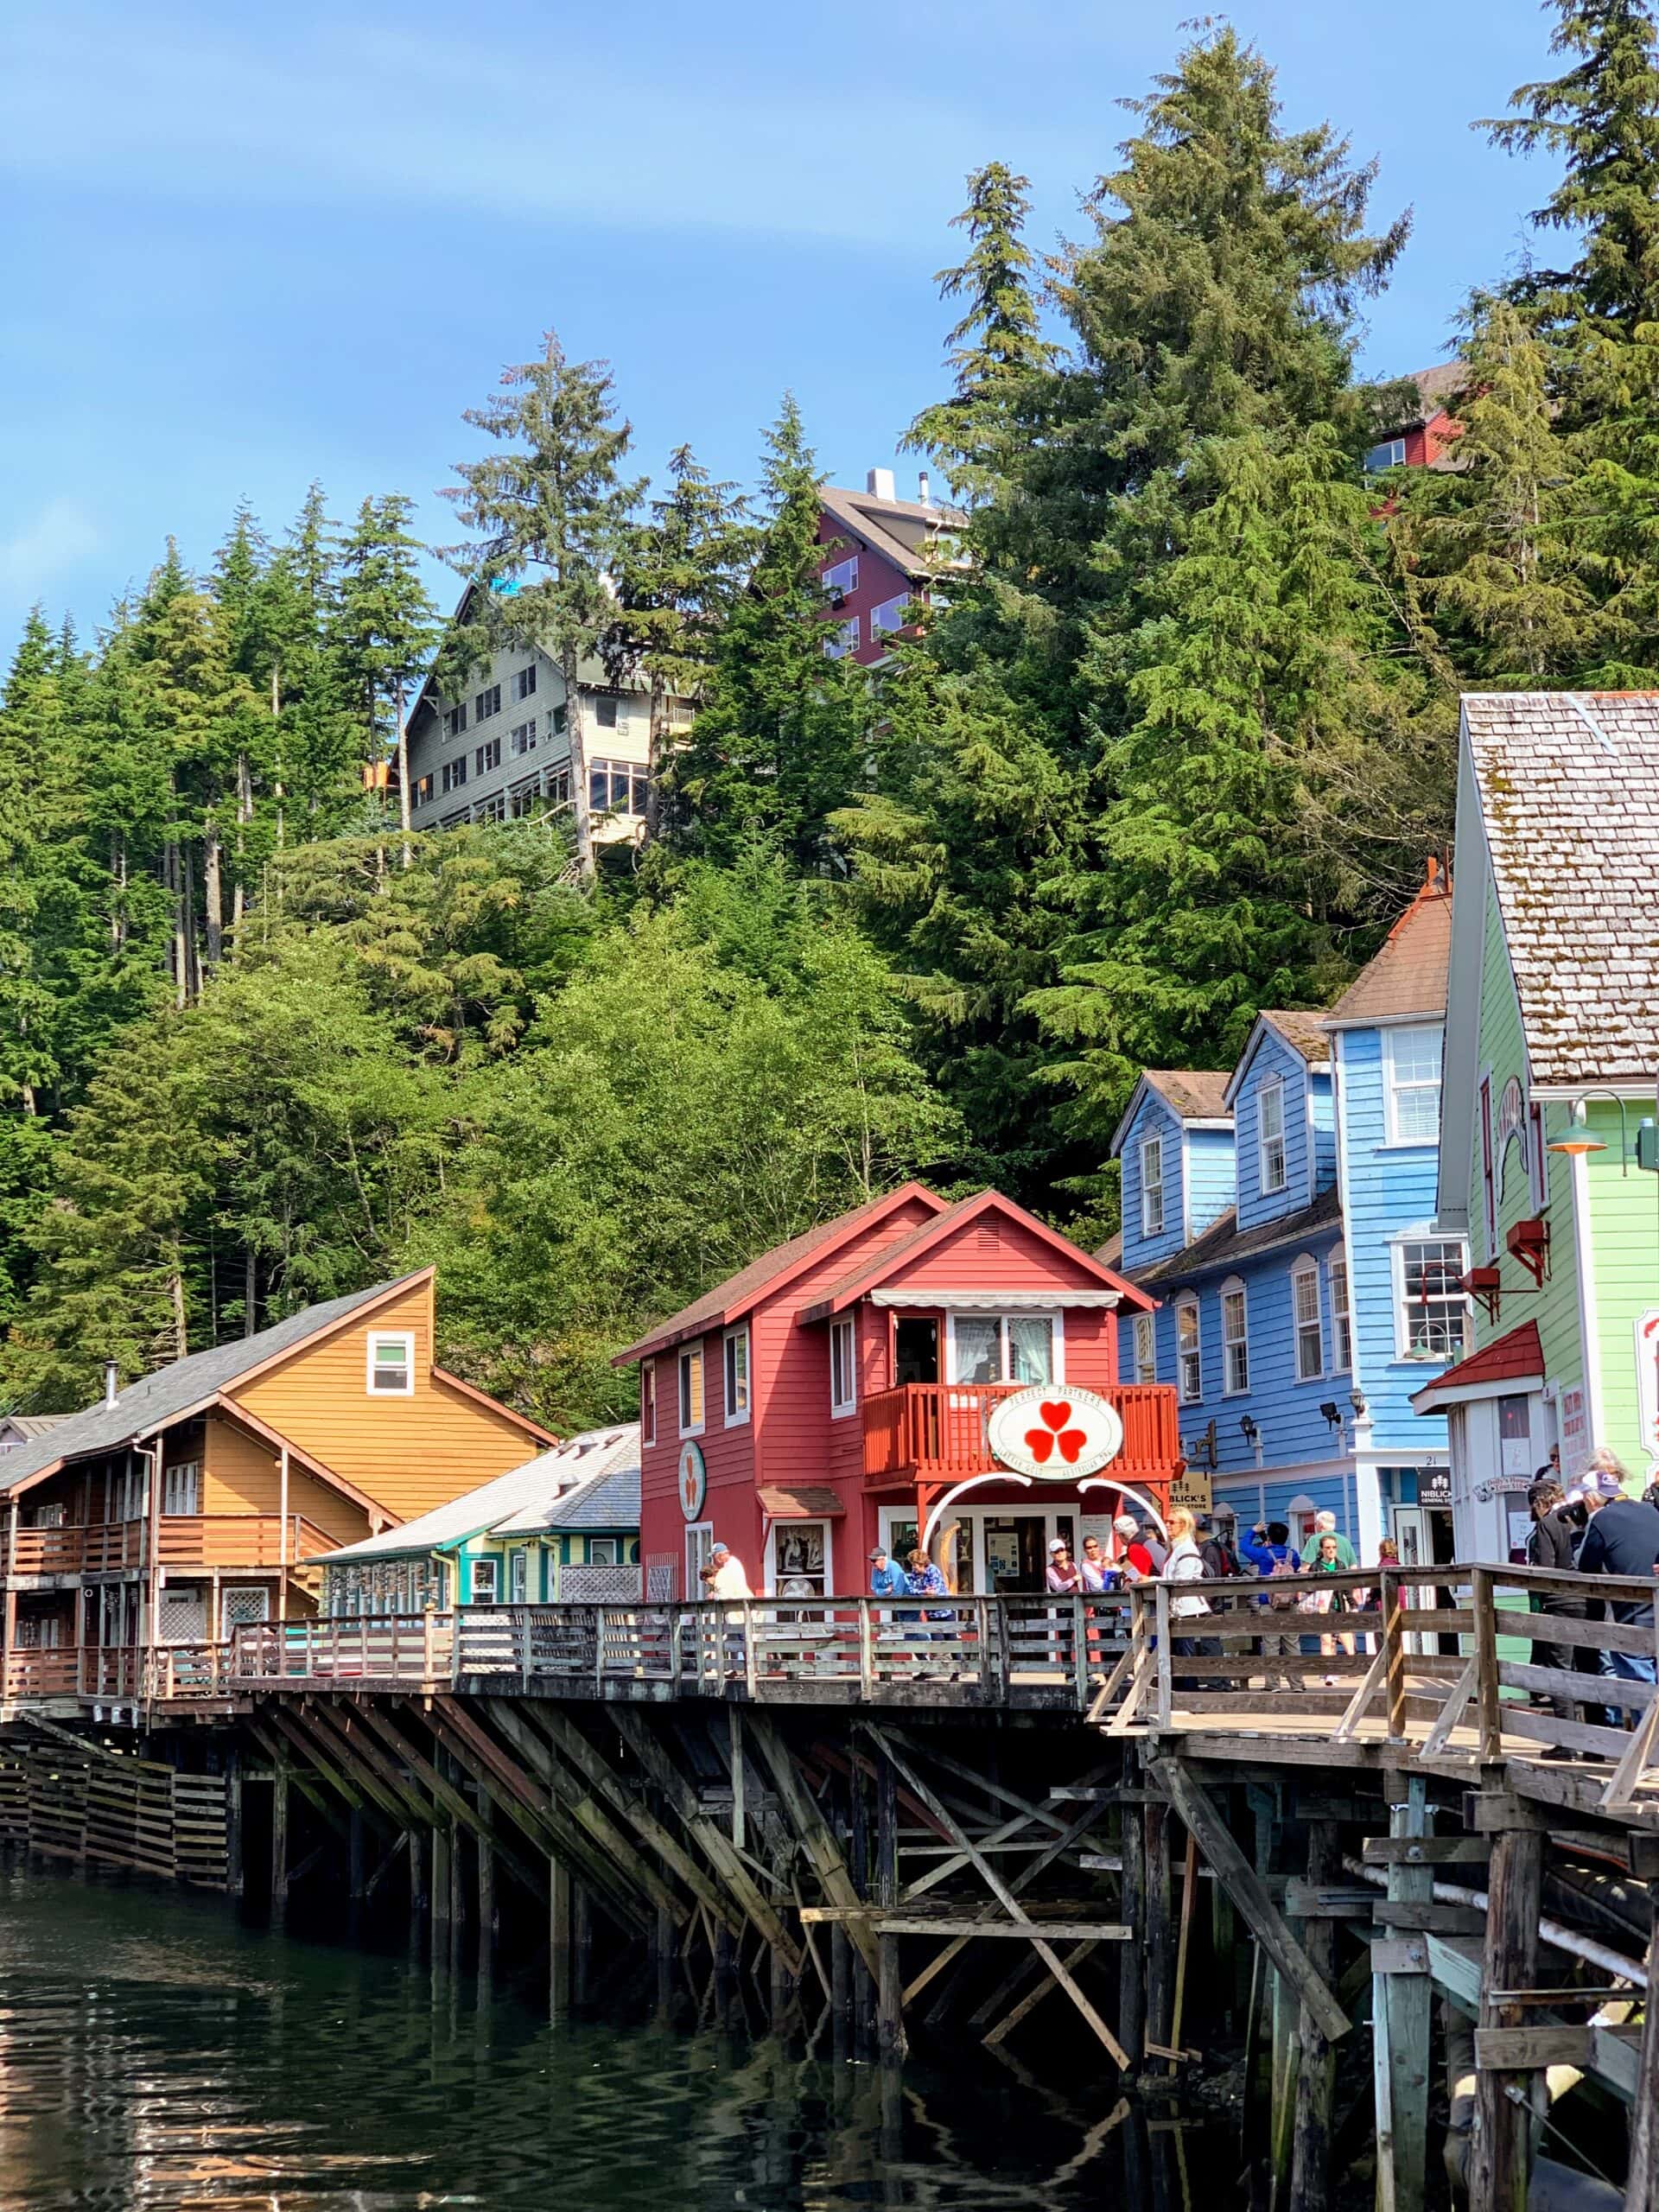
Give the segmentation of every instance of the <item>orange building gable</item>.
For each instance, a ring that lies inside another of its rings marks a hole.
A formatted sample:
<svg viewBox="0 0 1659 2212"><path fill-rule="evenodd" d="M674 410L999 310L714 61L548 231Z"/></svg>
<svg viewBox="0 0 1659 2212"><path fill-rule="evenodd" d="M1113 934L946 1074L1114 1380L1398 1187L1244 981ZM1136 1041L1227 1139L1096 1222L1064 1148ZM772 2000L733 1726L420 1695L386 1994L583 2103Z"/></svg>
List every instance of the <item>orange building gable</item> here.
<svg viewBox="0 0 1659 2212"><path fill-rule="evenodd" d="M435 1363L435 1271L429 1268L387 1287L383 1297L359 1306L334 1326L284 1351L229 1385L226 1395L402 1521L414 1517L518 1465L557 1440L550 1433L448 1373Z"/></svg>

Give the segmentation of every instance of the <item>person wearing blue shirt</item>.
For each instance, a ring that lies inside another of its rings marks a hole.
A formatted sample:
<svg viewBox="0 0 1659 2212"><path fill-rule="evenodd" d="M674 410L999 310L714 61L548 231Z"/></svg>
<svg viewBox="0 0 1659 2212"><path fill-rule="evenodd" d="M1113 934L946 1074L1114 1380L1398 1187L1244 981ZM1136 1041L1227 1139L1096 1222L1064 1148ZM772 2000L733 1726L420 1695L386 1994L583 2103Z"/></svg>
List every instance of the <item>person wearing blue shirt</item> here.
<svg viewBox="0 0 1659 2212"><path fill-rule="evenodd" d="M1288 1542L1289 1532L1287 1525L1280 1521L1253 1529L1249 1538L1241 1536L1238 1541L1238 1553L1264 1577L1271 1575L1275 1564L1287 1560L1292 1573L1300 1572L1300 1556Z"/></svg>
<svg viewBox="0 0 1659 2212"><path fill-rule="evenodd" d="M884 1548L878 1546L868 1554L870 1567L870 1595L880 1597L891 1597L910 1594L909 1583L906 1570L894 1560L891 1559Z"/></svg>

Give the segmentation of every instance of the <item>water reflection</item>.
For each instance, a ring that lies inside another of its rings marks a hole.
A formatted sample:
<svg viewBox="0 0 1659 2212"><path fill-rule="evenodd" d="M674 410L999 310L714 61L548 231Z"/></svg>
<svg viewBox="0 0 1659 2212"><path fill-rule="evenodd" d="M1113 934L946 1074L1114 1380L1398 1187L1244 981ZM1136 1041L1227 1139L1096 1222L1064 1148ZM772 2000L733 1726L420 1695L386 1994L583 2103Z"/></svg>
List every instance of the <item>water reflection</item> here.
<svg viewBox="0 0 1659 2212"><path fill-rule="evenodd" d="M836 2212L874 2205L974 2212L1059 2212L1109 2196L1181 2210L1182 2191L1147 2123L1103 2082L1068 2098L1010 2068L907 2069L902 2077L785 2046L656 2023L577 2018L552 2027L510 1993L511 1960L481 2004L474 1983L416 1964L237 1928L221 1902L42 1873L0 1875L0 2212L54 2212L57 2207L196 2208L243 2202L295 2211L449 2206L569 2205L588 2212Z"/></svg>

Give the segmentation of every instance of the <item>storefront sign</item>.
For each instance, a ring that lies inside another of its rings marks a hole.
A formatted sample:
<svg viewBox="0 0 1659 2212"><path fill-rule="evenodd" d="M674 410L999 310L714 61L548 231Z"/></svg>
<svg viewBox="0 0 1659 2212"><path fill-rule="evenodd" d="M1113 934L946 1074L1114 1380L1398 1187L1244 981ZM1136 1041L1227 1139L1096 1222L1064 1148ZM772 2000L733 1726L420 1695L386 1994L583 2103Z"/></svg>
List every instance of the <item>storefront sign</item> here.
<svg viewBox="0 0 1659 2212"><path fill-rule="evenodd" d="M1529 1489L1531 1478L1524 1475L1502 1474L1478 1484L1474 1491L1475 1498L1482 1502L1487 1502L1498 1496L1523 1494Z"/></svg>
<svg viewBox="0 0 1659 2212"><path fill-rule="evenodd" d="M1560 1390L1558 1398L1561 1464L1564 1468L1575 1468L1590 1448L1586 1394L1582 1386L1573 1386Z"/></svg>
<svg viewBox="0 0 1659 2212"><path fill-rule="evenodd" d="M1213 1504L1213 1478L1210 1471L1188 1466L1172 1482L1169 1493L1171 1509L1182 1508L1197 1516L1211 1513Z"/></svg>
<svg viewBox="0 0 1659 2212"><path fill-rule="evenodd" d="M1122 1451L1123 1427L1116 1410L1096 1392L1045 1383L1030 1386L997 1402L988 1424L988 1441L994 1458L1013 1471L1036 1480L1071 1484L1100 1471Z"/></svg>
<svg viewBox="0 0 1659 2212"><path fill-rule="evenodd" d="M689 1440L683 1446L679 1458L677 1473L678 1493L683 1517L687 1523L695 1522L700 1516L705 1499L707 1484L706 1468L702 1452L696 1440Z"/></svg>
<svg viewBox="0 0 1659 2212"><path fill-rule="evenodd" d="M1417 1479L1417 1497L1420 1505L1448 1508L1452 1504L1450 1468L1429 1468L1419 1470Z"/></svg>

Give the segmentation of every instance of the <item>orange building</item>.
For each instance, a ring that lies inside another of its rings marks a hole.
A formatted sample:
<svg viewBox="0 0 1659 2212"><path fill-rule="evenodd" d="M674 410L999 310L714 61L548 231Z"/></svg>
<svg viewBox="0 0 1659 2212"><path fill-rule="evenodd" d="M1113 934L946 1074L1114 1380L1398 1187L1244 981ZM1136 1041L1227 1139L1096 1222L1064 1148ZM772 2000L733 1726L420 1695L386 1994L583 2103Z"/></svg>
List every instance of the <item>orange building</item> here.
<svg viewBox="0 0 1659 2212"><path fill-rule="evenodd" d="M303 1615L316 1611L319 1555L398 1524L529 1459L556 1440L544 1430L444 1370L435 1360L434 1272L429 1269L308 1309L252 1336L191 1356L117 1391L111 1372L105 1399L0 1456L0 1558L4 1580L0 1713L92 1707L108 1715L150 1697L213 1698L219 1694L223 1649L237 1624Z"/></svg>

